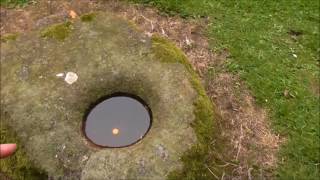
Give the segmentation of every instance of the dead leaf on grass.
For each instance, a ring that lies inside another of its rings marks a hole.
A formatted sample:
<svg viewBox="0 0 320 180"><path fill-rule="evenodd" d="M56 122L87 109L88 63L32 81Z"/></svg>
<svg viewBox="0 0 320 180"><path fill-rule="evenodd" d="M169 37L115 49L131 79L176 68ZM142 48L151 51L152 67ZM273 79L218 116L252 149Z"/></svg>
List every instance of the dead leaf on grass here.
<svg viewBox="0 0 320 180"><path fill-rule="evenodd" d="M76 12L72 10L70 10L69 15L72 19L74 19L78 16Z"/></svg>

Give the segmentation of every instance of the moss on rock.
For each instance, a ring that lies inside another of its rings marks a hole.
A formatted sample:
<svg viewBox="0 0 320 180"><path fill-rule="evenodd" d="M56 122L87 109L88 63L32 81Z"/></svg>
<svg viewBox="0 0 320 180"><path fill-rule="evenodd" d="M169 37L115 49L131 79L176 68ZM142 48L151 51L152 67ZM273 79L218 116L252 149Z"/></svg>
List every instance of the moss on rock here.
<svg viewBox="0 0 320 180"><path fill-rule="evenodd" d="M78 20L72 24L62 24L54 25L42 31L42 36L64 40L64 44L44 38L39 38L34 34L27 35L20 41L1 46L1 80L1 112L5 112L10 115L10 120L1 117L1 121L6 122L11 130L18 132L17 137L23 145L26 157L34 164L34 168L46 170L48 177L74 179L165 179L167 175L171 173L170 178L187 177L191 174L203 171L203 163L206 159L213 132L213 116L212 105L203 88L200 79L189 63L185 55L169 41L158 36L149 38L133 28L128 22L107 14L97 13L94 19L89 24ZM151 129L142 141L126 148L114 149L98 149L91 146L82 134L81 128L83 120L88 109L96 100L115 92L123 92L137 95L143 99L152 110L153 120ZM56 74L65 73L70 71L75 72L79 78L73 85L68 84ZM67 32L67 37L59 32ZM14 168L5 172L14 172Z"/></svg>
<svg viewBox="0 0 320 180"><path fill-rule="evenodd" d="M56 24L46 28L41 31L41 37L47 38L51 38L56 39L61 41L68 37L72 30L72 23L68 21L60 24Z"/></svg>
<svg viewBox="0 0 320 180"><path fill-rule="evenodd" d="M202 171L207 171L206 167L203 163L207 161L210 149L210 145L213 140L214 132L214 115L212 103L206 94L205 90L202 85L199 77L192 67L190 63L184 53L171 42L160 36L156 35L152 37L152 50L155 55L156 59L166 63L178 63L184 65L190 74L190 78L189 79L193 86L196 90L198 94L198 98L194 104L195 108L194 113L196 117L192 124L197 136L198 143L194 146L182 156L182 161L184 162L184 166L183 170L173 172L169 175L169 179L182 179L184 178L191 179L203 177L207 173Z"/></svg>
<svg viewBox="0 0 320 180"><path fill-rule="evenodd" d="M85 14L80 17L81 21L85 22L89 22L93 21L96 16L96 14L94 13L87 13L89 14Z"/></svg>
<svg viewBox="0 0 320 180"><path fill-rule="evenodd" d="M171 63L179 63L183 65L187 69L190 74L190 81L196 90L199 95L198 99L195 104L195 111L196 119L194 122L194 127L199 139L201 143L206 143L212 141L213 130L214 124L213 126L213 121L214 117L213 108L212 104L210 100L207 96L200 79L196 72L193 70L192 66L183 52L172 43L168 40L160 36L156 35L152 37L152 50L155 55L156 59L162 62Z"/></svg>
<svg viewBox="0 0 320 180"><path fill-rule="evenodd" d="M2 35L1 34L0 41L3 42L14 41L18 38L19 34L17 33L10 33Z"/></svg>

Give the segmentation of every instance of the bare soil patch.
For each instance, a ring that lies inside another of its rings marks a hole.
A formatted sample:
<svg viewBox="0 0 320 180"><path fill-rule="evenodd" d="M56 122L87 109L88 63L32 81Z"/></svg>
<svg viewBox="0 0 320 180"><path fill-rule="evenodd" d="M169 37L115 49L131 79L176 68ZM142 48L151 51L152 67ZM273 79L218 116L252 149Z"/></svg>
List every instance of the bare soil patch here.
<svg viewBox="0 0 320 180"><path fill-rule="evenodd" d="M254 99L245 85L237 76L220 70L212 76L208 78L207 73L209 68L218 69L223 69L224 62L227 61L228 51L219 54L211 51L205 34L205 28L209 19L204 18L202 19L188 20L177 17L172 17L161 15L156 9L137 5L129 5L125 3L113 0L109 1L80 0L64 1L60 0L54 1L41 1L36 4L30 5L22 9L7 9L1 8L1 21L0 34L13 33L23 33L46 26L46 25L71 19L76 14L76 18L83 14L98 10L111 12L123 17L135 23L145 33L150 36L155 33L159 34L168 38L175 42L177 46L183 50L204 81L207 85L207 92L216 106L216 111L221 118L218 119L219 129L229 148L227 153L233 163L226 163L226 166L231 166L233 170L232 175L220 177L223 179L250 179L254 176L260 176L263 178L272 178L272 170L275 168L277 160L276 154L282 141L280 137L276 135L271 131L266 110L256 105ZM70 14L71 10L75 12Z"/></svg>

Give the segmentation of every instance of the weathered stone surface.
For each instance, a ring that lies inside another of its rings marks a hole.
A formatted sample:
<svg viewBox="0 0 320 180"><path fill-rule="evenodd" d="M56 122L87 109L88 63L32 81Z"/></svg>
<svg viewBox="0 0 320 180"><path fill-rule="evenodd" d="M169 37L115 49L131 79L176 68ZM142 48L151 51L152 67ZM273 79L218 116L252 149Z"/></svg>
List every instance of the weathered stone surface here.
<svg viewBox="0 0 320 180"><path fill-rule="evenodd" d="M29 159L39 168L47 172L49 176L56 178L62 177L74 179L164 179L171 172L180 168L182 164L179 159L183 153L197 143L196 135L190 124L195 120L194 106L199 95L190 80L192 76L183 64L177 63L172 63L176 57L165 56L174 59L167 62L158 60L152 47L152 41L137 30L130 23L109 14L97 13L92 21L68 23L68 36L63 39L55 39L54 35L46 37L38 31L21 37L14 41L6 42L1 44L1 108L2 120L11 129L15 131L23 146ZM84 137L82 133L82 124L87 108L98 99L114 92L125 92L138 95L148 104L152 111L153 118L152 127L143 140L136 144L125 148L98 148L91 145ZM77 76L77 80L71 83L65 82L65 75L69 72L74 72Z"/></svg>

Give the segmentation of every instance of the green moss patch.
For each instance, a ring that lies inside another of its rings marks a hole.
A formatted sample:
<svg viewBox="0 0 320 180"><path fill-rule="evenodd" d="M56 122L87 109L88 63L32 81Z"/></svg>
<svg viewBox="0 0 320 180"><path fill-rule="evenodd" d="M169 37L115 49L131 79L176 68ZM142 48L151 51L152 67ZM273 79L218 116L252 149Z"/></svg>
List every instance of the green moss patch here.
<svg viewBox="0 0 320 180"><path fill-rule="evenodd" d="M210 140L212 140L213 128L213 107L210 100L207 96L205 91L201 83L201 81L197 74L193 69L187 58L181 50L177 48L174 44L166 39L156 35L152 37L152 50L156 57L156 59L162 62L173 63L179 63L185 66L185 67L191 75L190 80L193 86L197 91L199 95L197 103L195 104L196 108L195 113L197 117L194 127L197 132L200 142L206 143Z"/></svg>
<svg viewBox="0 0 320 180"><path fill-rule="evenodd" d="M17 33L7 33L9 34L5 34L1 36L0 41L3 42L14 41L18 38L19 34Z"/></svg>
<svg viewBox="0 0 320 180"><path fill-rule="evenodd" d="M96 16L96 14L94 13L88 13L90 14L85 14L80 17L81 21L86 22L90 22L94 20Z"/></svg>
<svg viewBox="0 0 320 180"><path fill-rule="evenodd" d="M61 41L68 37L71 32L73 27L72 28L72 23L68 21L68 22L63 23L59 24L53 25L41 31L41 37L47 38L51 38L56 39Z"/></svg>

